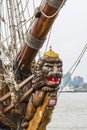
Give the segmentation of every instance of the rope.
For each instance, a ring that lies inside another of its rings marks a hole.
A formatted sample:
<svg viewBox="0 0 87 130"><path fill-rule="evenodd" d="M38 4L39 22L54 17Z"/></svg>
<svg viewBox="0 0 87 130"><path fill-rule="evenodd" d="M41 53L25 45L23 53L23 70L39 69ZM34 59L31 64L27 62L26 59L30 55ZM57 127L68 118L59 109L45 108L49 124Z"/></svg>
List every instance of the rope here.
<svg viewBox="0 0 87 130"><path fill-rule="evenodd" d="M2 31L2 35L6 37L7 36L8 32L7 32L7 26L9 25L6 22L4 18L5 17L5 13L4 12L6 12L4 11L4 3L3 2L1 6L3 10L1 11L1 15L2 15L1 18L3 23L4 23L4 29L5 31ZM8 45L8 40L7 40L7 45ZM6 10L7 10L7 9ZM3 17L2 17L3 16ZM6 25L7 25L7 26Z"/></svg>
<svg viewBox="0 0 87 130"><path fill-rule="evenodd" d="M49 32L48 38L46 46L44 53L47 51L48 45L50 40L52 29L52 27Z"/></svg>
<svg viewBox="0 0 87 130"><path fill-rule="evenodd" d="M0 35L1 39L2 38L0 42L1 42L0 47L1 53L2 51L2 56L6 56L4 58L2 57L4 63L4 61L10 65L10 68L12 68L14 60L14 59L18 53L19 49L19 47L21 48L23 44L21 43L24 43L22 39L23 37L23 40L26 36L27 26L26 26L29 21L33 19L34 16L30 17L28 5L29 5L29 0L27 0L24 2L20 0L21 1L14 0L10 1L12 0L8 0L6 1L2 1L3 6L2 11L3 13L2 18L0 15L1 23L2 21L1 26L2 26L4 30L1 30L1 34L3 34L4 37L1 36L3 35ZM27 20L25 20L25 16L23 15L27 15L24 13L27 13L28 14L28 18L31 18ZM11 83L14 81L4 81L6 80L2 81L2 79L0 82L7 82L5 83L9 82ZM16 41L15 41L13 45L13 42L12 37L13 39L15 35L16 39ZM7 74L8 74L9 70L6 68L4 68ZM11 21L12 19L14 19L15 26L12 22L11 24ZM15 33L14 31L10 31L14 26L15 29ZM33 1L34 6L33 7L35 6L34 1L34 0ZM5 23L8 22L9 19L9 23ZM6 46L3 45L7 44L6 45ZM22 32L20 31L23 30ZM24 32L25 30L25 34ZM14 45L15 43L15 47ZM7 78L6 76L5 78Z"/></svg>
<svg viewBox="0 0 87 130"><path fill-rule="evenodd" d="M63 77L64 79L66 75L67 76L68 73L71 73L70 77L69 77L64 85L61 90L58 94L58 97L62 91L69 81L74 72L79 64L87 49L87 45L86 43L83 49L75 62L69 70Z"/></svg>
<svg viewBox="0 0 87 130"><path fill-rule="evenodd" d="M39 10L40 8L41 13L47 18L49 19L54 17L58 14L60 10L63 6L65 2L65 0L64 0L61 5L54 14L49 16L45 14L42 10L42 6L40 5ZM44 2L42 0L41 4Z"/></svg>
<svg viewBox="0 0 87 130"><path fill-rule="evenodd" d="M35 5L35 1L33 0L33 9L34 11L36 6Z"/></svg>
<svg viewBox="0 0 87 130"><path fill-rule="evenodd" d="M74 66L76 67L80 62L87 48L87 44L85 44L85 45L79 56L75 62L69 70L63 77L63 78L72 70Z"/></svg>
<svg viewBox="0 0 87 130"><path fill-rule="evenodd" d="M2 44L3 43L13 35L15 34L13 33L10 35L5 39L0 43ZM19 27L19 29L32 19L34 16L33 16L28 20L24 23L24 24ZM15 30L18 31L18 29Z"/></svg>
<svg viewBox="0 0 87 130"><path fill-rule="evenodd" d="M26 0L26 4L24 9L24 13L27 7L28 16L30 17L30 15L28 7L29 0L28 1Z"/></svg>
<svg viewBox="0 0 87 130"><path fill-rule="evenodd" d="M25 16L23 8L23 4L21 0L21 11L23 15L22 14L23 20L24 22L25 20ZM27 31L27 27L25 23L25 33ZM23 33L24 35L24 32Z"/></svg>
<svg viewBox="0 0 87 130"><path fill-rule="evenodd" d="M0 3L0 5L3 1L4 0L1 0Z"/></svg>
<svg viewBox="0 0 87 130"><path fill-rule="evenodd" d="M8 78L12 77L11 76L3 75L5 74L0 74L0 76ZM14 78L13 76L12 78Z"/></svg>

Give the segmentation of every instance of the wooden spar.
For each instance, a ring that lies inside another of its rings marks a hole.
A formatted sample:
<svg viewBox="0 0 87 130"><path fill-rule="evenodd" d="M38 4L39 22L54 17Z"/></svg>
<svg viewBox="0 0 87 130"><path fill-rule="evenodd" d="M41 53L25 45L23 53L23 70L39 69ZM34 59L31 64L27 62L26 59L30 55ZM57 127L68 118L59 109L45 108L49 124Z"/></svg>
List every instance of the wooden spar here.
<svg viewBox="0 0 87 130"><path fill-rule="evenodd" d="M16 105L12 104L10 105L3 110L3 114L5 114L14 108L15 106Z"/></svg>
<svg viewBox="0 0 87 130"><path fill-rule="evenodd" d="M4 96L0 98L0 103L4 101L10 97L11 95L11 93L9 91L8 93L4 95Z"/></svg>
<svg viewBox="0 0 87 130"><path fill-rule="evenodd" d="M21 89L27 84L31 81L34 76L35 75L32 75L26 79L21 83L18 85L18 89ZM4 101L9 98L10 98L11 94L11 92L8 92L8 93L4 95L4 96L0 98L0 103Z"/></svg>
<svg viewBox="0 0 87 130"><path fill-rule="evenodd" d="M23 102L26 98L30 96L34 89L33 88L32 86L20 99L18 103L19 104L12 104L7 107L3 110L4 115L5 114L11 110L17 106L15 105L18 105Z"/></svg>
<svg viewBox="0 0 87 130"><path fill-rule="evenodd" d="M26 98L30 96L30 95L33 91L34 90L32 86L21 98L19 101L19 103L22 103Z"/></svg>
<svg viewBox="0 0 87 130"><path fill-rule="evenodd" d="M63 5L65 1L66 0L57 1L59 0L46 0L46 1L45 5L41 5L41 8L39 12L37 13L36 13L33 25L30 30L27 36L27 41L23 48L22 49L17 57L17 58L14 64L14 69L15 75L17 78L19 74L21 78L22 77L25 75L27 76L29 74L30 70L30 66L36 55L38 51L42 46L51 27L58 13L58 10L60 10L62 4ZM54 17L49 17L52 16Z"/></svg>

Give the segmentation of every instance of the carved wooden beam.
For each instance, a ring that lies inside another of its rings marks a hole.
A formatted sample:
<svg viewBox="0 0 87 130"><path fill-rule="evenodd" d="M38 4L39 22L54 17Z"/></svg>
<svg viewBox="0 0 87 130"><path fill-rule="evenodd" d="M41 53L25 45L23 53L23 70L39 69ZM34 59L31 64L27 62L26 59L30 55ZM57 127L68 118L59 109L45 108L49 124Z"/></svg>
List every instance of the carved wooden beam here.
<svg viewBox="0 0 87 130"><path fill-rule="evenodd" d="M17 84L18 90L18 91L24 87L26 85L33 79L34 75L32 75L26 79L18 85ZM8 93L4 95L4 96L0 98L0 103L11 97L11 92L8 92ZM17 91L17 90L16 89L16 91Z"/></svg>

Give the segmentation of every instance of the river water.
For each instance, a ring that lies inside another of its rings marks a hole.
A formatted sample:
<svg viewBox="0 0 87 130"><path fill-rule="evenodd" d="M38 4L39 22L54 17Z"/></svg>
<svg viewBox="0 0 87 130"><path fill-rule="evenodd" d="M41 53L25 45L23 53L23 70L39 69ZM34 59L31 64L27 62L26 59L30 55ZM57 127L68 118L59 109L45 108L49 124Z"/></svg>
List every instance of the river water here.
<svg viewBox="0 0 87 130"><path fill-rule="evenodd" d="M58 96L58 101L56 106L54 110L52 115L52 119L50 123L48 124L47 129L48 130L87 130L87 93L61 93L59 97Z"/></svg>

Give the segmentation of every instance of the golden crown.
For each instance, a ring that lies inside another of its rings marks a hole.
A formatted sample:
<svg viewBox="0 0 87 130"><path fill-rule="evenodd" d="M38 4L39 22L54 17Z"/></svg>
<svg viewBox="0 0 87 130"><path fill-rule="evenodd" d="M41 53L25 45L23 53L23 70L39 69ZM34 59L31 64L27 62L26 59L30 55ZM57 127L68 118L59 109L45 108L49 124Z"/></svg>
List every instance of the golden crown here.
<svg viewBox="0 0 87 130"><path fill-rule="evenodd" d="M51 46L50 45L50 50L45 53L44 56L44 57L51 58L59 58L59 55L53 51Z"/></svg>

